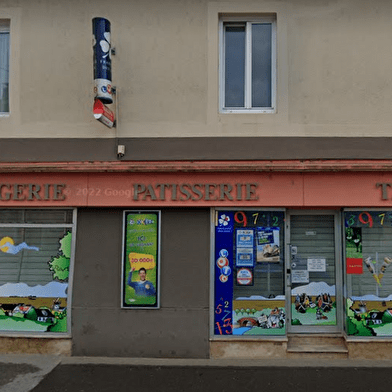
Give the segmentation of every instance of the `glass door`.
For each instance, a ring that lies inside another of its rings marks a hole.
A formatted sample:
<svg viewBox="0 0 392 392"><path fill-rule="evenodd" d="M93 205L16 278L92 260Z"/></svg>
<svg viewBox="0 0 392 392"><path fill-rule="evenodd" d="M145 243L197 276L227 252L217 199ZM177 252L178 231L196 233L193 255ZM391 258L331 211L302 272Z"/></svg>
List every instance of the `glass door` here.
<svg viewBox="0 0 392 392"><path fill-rule="evenodd" d="M340 240L339 212L329 211L325 212L319 211L290 211L287 215L288 234L287 238L286 255L287 286L286 297L288 321L288 332L295 333L335 333L342 330L342 296L341 257L338 251Z"/></svg>

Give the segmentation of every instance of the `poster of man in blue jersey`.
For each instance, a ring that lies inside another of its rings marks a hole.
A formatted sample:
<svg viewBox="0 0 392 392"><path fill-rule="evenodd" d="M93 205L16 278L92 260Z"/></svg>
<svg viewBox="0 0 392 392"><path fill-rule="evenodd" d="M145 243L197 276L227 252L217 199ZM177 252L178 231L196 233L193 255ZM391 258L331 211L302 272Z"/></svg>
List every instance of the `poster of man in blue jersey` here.
<svg viewBox="0 0 392 392"><path fill-rule="evenodd" d="M160 237L160 211L124 211L124 240L122 306L124 308L159 308L159 253Z"/></svg>

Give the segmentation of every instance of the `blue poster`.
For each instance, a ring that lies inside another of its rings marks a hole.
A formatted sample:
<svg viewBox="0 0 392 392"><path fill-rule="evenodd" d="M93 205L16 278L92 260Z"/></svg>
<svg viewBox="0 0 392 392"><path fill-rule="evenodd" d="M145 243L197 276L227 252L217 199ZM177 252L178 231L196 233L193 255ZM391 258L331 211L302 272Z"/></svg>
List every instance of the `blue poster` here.
<svg viewBox="0 0 392 392"><path fill-rule="evenodd" d="M236 267L254 267L254 229L236 229Z"/></svg>
<svg viewBox="0 0 392 392"><path fill-rule="evenodd" d="M257 262L280 262L280 227L258 227L256 230L256 236Z"/></svg>
<svg viewBox="0 0 392 392"><path fill-rule="evenodd" d="M232 335L233 329L232 310L233 288L233 243L234 221L234 213L219 211L215 231L215 286L214 335Z"/></svg>

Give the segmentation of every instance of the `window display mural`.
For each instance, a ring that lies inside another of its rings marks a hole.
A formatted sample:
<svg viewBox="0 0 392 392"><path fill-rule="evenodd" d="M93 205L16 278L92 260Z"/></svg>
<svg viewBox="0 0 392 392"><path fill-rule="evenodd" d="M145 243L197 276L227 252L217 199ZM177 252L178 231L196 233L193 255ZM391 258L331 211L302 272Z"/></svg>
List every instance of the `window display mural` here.
<svg viewBox="0 0 392 392"><path fill-rule="evenodd" d="M346 327L348 335L361 336L392 336L392 240L392 211L361 210L363 211L345 211L345 229L347 293L346 303L347 319Z"/></svg>
<svg viewBox="0 0 392 392"><path fill-rule="evenodd" d="M299 214L290 216L290 232L291 302L291 325L312 327L325 326L333 326L337 325L336 292L336 272L335 245L334 214Z"/></svg>
<svg viewBox="0 0 392 392"><path fill-rule="evenodd" d="M124 211L124 231L123 279L122 302L122 308L159 308L159 303L158 286L159 260L160 211Z"/></svg>
<svg viewBox="0 0 392 392"><path fill-rule="evenodd" d="M214 322L214 335L224 336L233 335L285 335L284 258L283 246L284 236L284 211L260 210L220 210L215 212L215 299Z"/></svg>
<svg viewBox="0 0 392 392"><path fill-rule="evenodd" d="M72 250L72 210L0 210L0 331L27 332L50 332L63 333L68 332L68 287Z"/></svg>

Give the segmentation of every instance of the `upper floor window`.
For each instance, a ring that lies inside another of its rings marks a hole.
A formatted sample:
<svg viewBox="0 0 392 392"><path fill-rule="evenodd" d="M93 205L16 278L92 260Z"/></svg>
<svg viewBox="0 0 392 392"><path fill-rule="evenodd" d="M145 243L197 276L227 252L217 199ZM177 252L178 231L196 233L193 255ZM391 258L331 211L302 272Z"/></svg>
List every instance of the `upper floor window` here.
<svg viewBox="0 0 392 392"><path fill-rule="evenodd" d="M248 112L271 113L275 112L276 69L276 25L275 18L268 17L245 20L234 18L223 18L220 22L220 111L225 112Z"/></svg>
<svg viewBox="0 0 392 392"><path fill-rule="evenodd" d="M10 25L8 20L4 20L0 19L0 113L9 113L9 56L10 44L9 46L10 38Z"/></svg>

